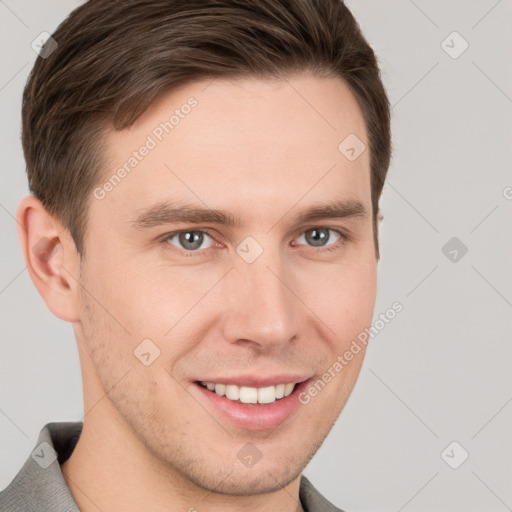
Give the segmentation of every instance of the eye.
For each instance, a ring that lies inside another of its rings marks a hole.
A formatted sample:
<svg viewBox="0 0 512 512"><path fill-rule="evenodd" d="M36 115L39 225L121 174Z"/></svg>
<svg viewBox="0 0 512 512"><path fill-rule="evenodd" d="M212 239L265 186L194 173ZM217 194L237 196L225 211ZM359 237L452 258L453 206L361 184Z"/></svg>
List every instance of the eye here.
<svg viewBox="0 0 512 512"><path fill-rule="evenodd" d="M179 232L171 233L166 236L165 241L173 245L179 249L183 249L188 252L198 251L202 249L207 249L210 247L201 247L206 239L207 238L214 240L205 231L199 230L187 230ZM176 238L177 245L176 245L170 241Z"/></svg>
<svg viewBox="0 0 512 512"><path fill-rule="evenodd" d="M173 246L179 254L186 256L192 256L203 255L216 245L222 248L222 244L218 244L208 232L204 230L197 230L189 229L176 232L167 233L163 239L164 244ZM291 245L309 245L311 249L316 252L329 252L341 249L345 242L350 240L349 235L337 229L326 227L312 227L305 231L296 239L299 243L295 242ZM336 234L333 242L328 244L332 239L331 232ZM305 244L300 240L304 238ZM209 238L211 244L207 244Z"/></svg>
<svg viewBox="0 0 512 512"><path fill-rule="evenodd" d="M306 244L321 250L322 248L327 247L327 251L336 250L344 241L348 239L348 237L338 230L326 227L314 227L306 230L296 239L300 241L303 238L306 242ZM337 237L332 244L327 244L332 239L330 232L335 233ZM341 240L342 243L336 243Z"/></svg>

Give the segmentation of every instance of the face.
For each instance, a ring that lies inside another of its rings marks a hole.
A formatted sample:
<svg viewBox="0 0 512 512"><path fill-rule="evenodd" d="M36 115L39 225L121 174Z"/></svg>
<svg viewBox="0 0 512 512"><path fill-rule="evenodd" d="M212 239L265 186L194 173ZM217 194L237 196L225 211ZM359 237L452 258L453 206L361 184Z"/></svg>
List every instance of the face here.
<svg viewBox="0 0 512 512"><path fill-rule="evenodd" d="M85 258L81 265L80 321L73 324L81 352L86 408L94 388L106 392L106 420L132 433L159 466L193 484L209 490L238 496L275 491L297 478L328 434L353 388L365 355L363 349L339 372L332 369L360 333L371 324L376 292L376 259L372 228L369 152L365 149L355 160L339 149L339 144L352 133L368 147L364 121L355 99L341 80L303 75L276 82L255 79L202 81L176 90L159 99L130 129L106 134L105 179L91 196ZM319 379L325 383L309 400L298 400ZM332 378L326 383L322 377L330 368Z"/></svg>

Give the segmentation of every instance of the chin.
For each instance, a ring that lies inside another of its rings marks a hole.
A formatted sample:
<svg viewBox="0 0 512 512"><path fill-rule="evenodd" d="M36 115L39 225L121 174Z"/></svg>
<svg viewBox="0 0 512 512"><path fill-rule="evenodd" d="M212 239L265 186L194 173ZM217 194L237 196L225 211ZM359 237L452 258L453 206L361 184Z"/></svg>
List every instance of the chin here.
<svg viewBox="0 0 512 512"><path fill-rule="evenodd" d="M220 481L210 487L203 483L202 487L212 492L234 496L244 496L259 495L277 492L287 486L301 474L301 471L297 471L294 475L282 475L276 476L265 471L261 471L259 475L251 475L240 473L235 477L232 472L224 481Z"/></svg>
<svg viewBox="0 0 512 512"><path fill-rule="evenodd" d="M261 461L254 466L247 468L238 463L233 467L223 471L213 468L207 470L203 469L196 472L191 467L187 468L192 471L182 474L196 486L217 494L236 496L249 496L265 494L276 492L287 486L302 474L305 464L294 465L289 459L280 464L273 460L266 464Z"/></svg>

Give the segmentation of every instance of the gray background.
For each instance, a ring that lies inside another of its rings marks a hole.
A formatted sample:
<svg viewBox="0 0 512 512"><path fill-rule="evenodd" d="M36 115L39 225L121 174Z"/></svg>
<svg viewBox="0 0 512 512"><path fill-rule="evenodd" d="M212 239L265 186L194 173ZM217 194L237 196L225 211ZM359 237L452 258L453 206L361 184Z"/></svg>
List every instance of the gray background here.
<svg viewBox="0 0 512 512"><path fill-rule="evenodd" d="M349 0L349 5L379 58L393 109L394 156L381 204L383 215L376 318L398 300L404 305L403 311L372 339L358 383L335 427L304 473L335 504L350 511L504 511L512 508L512 269L512 170L512 1ZM51 314L33 286L21 256L14 218L18 202L28 191L19 136L21 92L36 55L29 45L43 31L51 32L79 2L0 0L1 99L1 176L0 214L1 238L0 295L2 343L0 361L0 489L6 487L34 448L40 428L48 421L82 420L83 406L79 363L72 327ZM468 248L468 253L452 262L441 250L453 236ZM453 470L440 455L453 440L460 444L444 458L454 464L466 449L470 458ZM470 45L457 59L463 43L454 30Z"/></svg>

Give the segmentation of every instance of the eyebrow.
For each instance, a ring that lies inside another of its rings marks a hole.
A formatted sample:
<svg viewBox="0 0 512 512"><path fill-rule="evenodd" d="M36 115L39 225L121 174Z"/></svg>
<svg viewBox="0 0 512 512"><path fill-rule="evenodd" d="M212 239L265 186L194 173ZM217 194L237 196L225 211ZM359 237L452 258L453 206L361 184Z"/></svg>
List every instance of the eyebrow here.
<svg viewBox="0 0 512 512"><path fill-rule="evenodd" d="M227 227L240 227L242 223L241 217L224 210L212 209L186 204L174 204L167 202L160 202L139 212L138 216L131 222L132 226L137 229L146 229L161 225L179 223L202 224L212 224L223 225ZM369 214L367 209L361 201L353 199L348 199L315 205L299 211L295 219L297 223L306 223L326 219L361 218L366 219Z"/></svg>

